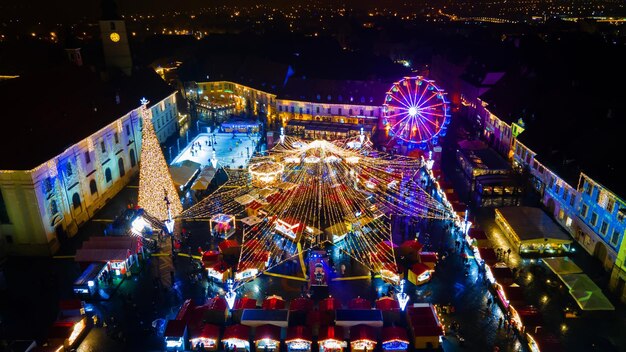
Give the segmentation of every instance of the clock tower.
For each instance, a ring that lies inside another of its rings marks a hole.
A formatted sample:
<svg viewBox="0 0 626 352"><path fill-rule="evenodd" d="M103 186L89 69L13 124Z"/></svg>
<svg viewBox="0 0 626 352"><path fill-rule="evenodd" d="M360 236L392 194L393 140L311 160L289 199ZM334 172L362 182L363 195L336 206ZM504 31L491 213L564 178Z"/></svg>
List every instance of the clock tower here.
<svg viewBox="0 0 626 352"><path fill-rule="evenodd" d="M107 69L116 68L120 70L127 75L131 75L132 69L132 61L125 24L121 17L117 14L117 7L114 0L102 0L102 17L99 23L102 40L105 63Z"/></svg>

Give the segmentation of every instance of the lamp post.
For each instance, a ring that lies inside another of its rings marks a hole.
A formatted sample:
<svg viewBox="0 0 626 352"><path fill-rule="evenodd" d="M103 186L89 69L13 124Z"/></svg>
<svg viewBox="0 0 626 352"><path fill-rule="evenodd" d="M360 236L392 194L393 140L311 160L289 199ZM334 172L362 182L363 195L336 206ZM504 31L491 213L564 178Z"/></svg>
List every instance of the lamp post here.
<svg viewBox="0 0 626 352"><path fill-rule="evenodd" d="M404 292L404 287L405 281L404 279L400 280L397 296L396 294L401 310L404 311L408 303L409 299L409 295Z"/></svg>

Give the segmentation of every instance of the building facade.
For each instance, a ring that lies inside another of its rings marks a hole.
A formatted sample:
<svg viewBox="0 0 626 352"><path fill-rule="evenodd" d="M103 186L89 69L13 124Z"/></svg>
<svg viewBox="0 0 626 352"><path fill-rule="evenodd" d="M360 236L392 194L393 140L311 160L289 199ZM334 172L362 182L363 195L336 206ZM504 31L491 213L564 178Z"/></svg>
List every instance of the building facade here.
<svg viewBox="0 0 626 352"><path fill-rule="evenodd" d="M626 202L616 194L584 173L580 173L578 185L573 187L538 160L536 153L516 139L514 146L514 165L528 170L535 190L541 195L541 201L548 211L565 230L569 232L584 249L589 254L598 259L606 270L611 272L609 288L619 296L622 301L626 302L626 246L624 239L626 228Z"/></svg>
<svg viewBox="0 0 626 352"><path fill-rule="evenodd" d="M89 219L126 185L137 171L141 147L141 115L138 107L74 144L55 157L29 170L0 170L0 238L8 255L51 255L57 251L64 237L70 237L77 233L78 227ZM177 131L177 112L175 92L164 99L151 106L155 128L161 142Z"/></svg>

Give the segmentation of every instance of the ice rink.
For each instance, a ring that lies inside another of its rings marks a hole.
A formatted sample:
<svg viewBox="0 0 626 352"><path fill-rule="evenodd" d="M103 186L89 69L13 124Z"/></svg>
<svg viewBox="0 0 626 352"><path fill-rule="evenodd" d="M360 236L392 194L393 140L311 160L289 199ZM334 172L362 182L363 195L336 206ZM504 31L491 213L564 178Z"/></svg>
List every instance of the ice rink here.
<svg viewBox="0 0 626 352"><path fill-rule="evenodd" d="M190 142L173 161L172 164L176 164L186 160L190 160L200 164L204 167L211 165L211 158L215 149L215 154L218 161L218 167L228 167L232 168L247 167L247 164L255 149L259 139L258 134L250 134L249 136L244 133L237 133L234 138L232 133L204 133L199 135Z"/></svg>

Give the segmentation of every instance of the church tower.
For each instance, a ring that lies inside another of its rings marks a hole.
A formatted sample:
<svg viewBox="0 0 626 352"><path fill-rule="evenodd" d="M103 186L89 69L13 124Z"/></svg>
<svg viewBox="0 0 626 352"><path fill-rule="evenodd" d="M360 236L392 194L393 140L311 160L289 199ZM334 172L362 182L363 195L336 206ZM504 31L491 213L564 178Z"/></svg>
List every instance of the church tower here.
<svg viewBox="0 0 626 352"><path fill-rule="evenodd" d="M117 7L114 0L102 0L102 17L99 22L103 45L103 49L106 69L117 68L127 75L131 75L132 69L132 61L125 23L117 13Z"/></svg>

